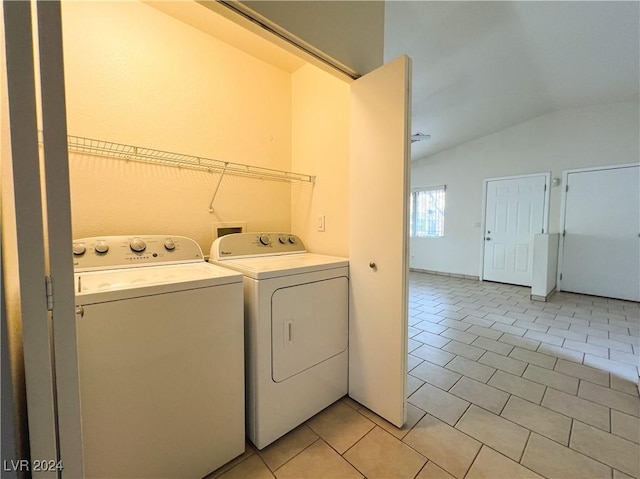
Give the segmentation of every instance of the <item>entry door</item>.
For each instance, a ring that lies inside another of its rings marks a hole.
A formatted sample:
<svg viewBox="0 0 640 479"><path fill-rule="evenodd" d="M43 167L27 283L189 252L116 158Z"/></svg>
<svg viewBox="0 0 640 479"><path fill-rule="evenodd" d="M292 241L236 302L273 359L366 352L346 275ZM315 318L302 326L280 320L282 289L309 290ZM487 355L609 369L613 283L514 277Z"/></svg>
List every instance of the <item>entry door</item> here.
<svg viewBox="0 0 640 479"><path fill-rule="evenodd" d="M533 234L543 233L546 202L546 186L548 175L530 176L490 180L486 182L486 192L483 280L521 285L532 286L533 251Z"/></svg>
<svg viewBox="0 0 640 479"><path fill-rule="evenodd" d="M406 386L408 326L408 236L410 89L411 64L409 57L403 56L355 81L351 87L350 228L350 272L349 393L351 397L398 427L406 421Z"/></svg>
<svg viewBox="0 0 640 479"><path fill-rule="evenodd" d="M560 288L566 291L638 301L640 300L640 166L635 166L568 173L566 182L565 215Z"/></svg>

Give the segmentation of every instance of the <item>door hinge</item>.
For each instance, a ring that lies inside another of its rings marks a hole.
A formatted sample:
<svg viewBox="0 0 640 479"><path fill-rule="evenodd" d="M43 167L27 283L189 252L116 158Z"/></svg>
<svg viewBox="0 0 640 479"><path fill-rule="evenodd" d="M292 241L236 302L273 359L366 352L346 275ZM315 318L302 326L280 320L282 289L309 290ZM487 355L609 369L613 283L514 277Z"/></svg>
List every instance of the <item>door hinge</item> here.
<svg viewBox="0 0 640 479"><path fill-rule="evenodd" d="M545 182L544 189L545 193L547 190L547 186Z"/></svg>
<svg viewBox="0 0 640 479"><path fill-rule="evenodd" d="M544 228L542 228L542 234L544 234Z"/></svg>
<svg viewBox="0 0 640 479"><path fill-rule="evenodd" d="M568 192L569 191L569 187L568 183L565 187L565 191Z"/></svg>
<svg viewBox="0 0 640 479"><path fill-rule="evenodd" d="M53 295L52 280L51 276L45 276L46 298L47 307L47 311L52 311L53 309Z"/></svg>
<svg viewBox="0 0 640 479"><path fill-rule="evenodd" d="M563 230L562 237L564 238L566 235L566 230Z"/></svg>
<svg viewBox="0 0 640 479"><path fill-rule="evenodd" d="M561 281L563 278L563 273L560 273L559 278Z"/></svg>

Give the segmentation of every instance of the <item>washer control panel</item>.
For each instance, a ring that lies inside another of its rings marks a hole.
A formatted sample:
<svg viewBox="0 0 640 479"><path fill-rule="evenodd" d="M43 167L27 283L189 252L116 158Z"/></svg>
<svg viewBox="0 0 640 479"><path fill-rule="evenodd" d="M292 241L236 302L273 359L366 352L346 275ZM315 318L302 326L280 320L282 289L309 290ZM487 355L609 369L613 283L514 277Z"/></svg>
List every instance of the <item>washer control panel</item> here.
<svg viewBox="0 0 640 479"><path fill-rule="evenodd" d="M216 239L212 245L210 253L210 258L216 260L243 257L300 253L306 252L305 246L299 237L289 233L272 232L268 233L238 233L226 235Z"/></svg>
<svg viewBox="0 0 640 479"><path fill-rule="evenodd" d="M81 238L73 241L72 250L74 269L80 271L101 270L176 263L197 262L203 261L204 257L200 246L192 239L180 236L154 235L141 235L137 236L112 236Z"/></svg>

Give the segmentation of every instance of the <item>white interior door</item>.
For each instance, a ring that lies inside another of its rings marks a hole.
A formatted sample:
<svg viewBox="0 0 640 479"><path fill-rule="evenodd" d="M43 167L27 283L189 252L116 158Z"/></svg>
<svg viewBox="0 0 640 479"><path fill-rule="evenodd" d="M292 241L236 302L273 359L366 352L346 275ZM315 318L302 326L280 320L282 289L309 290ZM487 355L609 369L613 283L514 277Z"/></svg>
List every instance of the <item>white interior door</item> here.
<svg viewBox="0 0 640 479"><path fill-rule="evenodd" d="M395 425L400 427L406 420L406 388L408 325L407 313L408 301L408 236L410 89L411 64L409 57L403 56L356 80L351 87L350 230L350 268L349 395L354 399Z"/></svg>
<svg viewBox="0 0 640 479"><path fill-rule="evenodd" d="M560 288L566 291L640 301L640 166L634 166L567 173L565 205L564 230Z"/></svg>
<svg viewBox="0 0 640 479"><path fill-rule="evenodd" d="M533 234L543 233L546 201L546 186L548 175L540 175L489 180L486 183L485 228L484 235L483 280L528 286L532 285L533 254Z"/></svg>

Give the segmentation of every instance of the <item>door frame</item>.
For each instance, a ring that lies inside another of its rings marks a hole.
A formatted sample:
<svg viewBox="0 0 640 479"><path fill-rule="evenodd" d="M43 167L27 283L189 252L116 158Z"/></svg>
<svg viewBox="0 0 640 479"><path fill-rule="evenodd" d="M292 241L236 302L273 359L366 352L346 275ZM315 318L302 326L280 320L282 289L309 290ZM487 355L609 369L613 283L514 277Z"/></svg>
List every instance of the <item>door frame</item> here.
<svg viewBox="0 0 640 479"><path fill-rule="evenodd" d="M12 311L6 311L20 322L22 329L18 334L22 344L28 430L20 432L28 437L30 458L60 461L57 437L57 422L53 352L51 348L52 327L48 311L45 284L47 269L43 223L43 202L38 144L36 85L38 78L35 68L36 57L33 35L34 5L29 2L3 2L6 73L6 93L8 116L8 154L6 160L11 170L7 194L14 197L7 201L12 206L15 217L8 219L12 224L8 233L9 247L5 247L11 263L15 263L15 271L9 271L5 279L10 281L7 304ZM21 460L28 457L6 457Z"/></svg>
<svg viewBox="0 0 640 479"><path fill-rule="evenodd" d="M563 234L565 230L566 218L567 186L568 176L569 174L585 172L608 170L640 166L640 162L633 163L630 163L598 166L564 170L562 174L562 184L565 186L562 188L559 231L558 264L556 282L556 291L562 291L561 279L563 263L564 241Z"/></svg>
<svg viewBox="0 0 640 479"><path fill-rule="evenodd" d="M60 0L38 2L4 2L4 30L7 59L15 68L7 68L7 91L10 137L10 154L6 160L12 165L15 220L15 246L10 253L19 264L19 275L13 279L15 291L20 295L23 353L27 393L26 400L28 426L29 452L32 460L55 461L55 466L48 471L35 472L34 477L84 477L84 465L78 381L73 266L68 247L72 238L67 143L61 10ZM42 126L42 137L39 141L38 119ZM41 168L39 142L43 145Z"/></svg>
<svg viewBox="0 0 640 479"><path fill-rule="evenodd" d="M551 171L527 174L510 176L485 178L483 181L483 189L482 206L481 235L479 239L480 243L480 269L479 280L484 282L484 271L485 235L484 231L486 231L486 206L488 182L493 181L518 179L544 176L546 185L544 194L543 221L543 229L547 234L549 231L549 212Z"/></svg>

